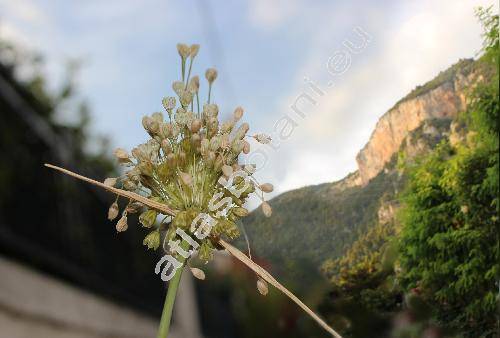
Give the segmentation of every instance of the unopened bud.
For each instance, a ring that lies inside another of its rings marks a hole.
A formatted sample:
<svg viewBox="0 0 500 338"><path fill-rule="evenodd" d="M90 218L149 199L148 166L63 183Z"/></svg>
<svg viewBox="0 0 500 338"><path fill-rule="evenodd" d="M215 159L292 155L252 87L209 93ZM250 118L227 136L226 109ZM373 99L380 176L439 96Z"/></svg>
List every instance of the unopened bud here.
<svg viewBox="0 0 500 338"><path fill-rule="evenodd" d="M194 133L193 135L192 133L191 140L192 144L196 147L198 147L200 145L201 139L200 135L198 133Z"/></svg>
<svg viewBox="0 0 500 338"><path fill-rule="evenodd" d="M115 203L112 203L108 210L108 220L112 221L113 220L118 216L119 212L119 207L117 203L118 202L113 202Z"/></svg>
<svg viewBox="0 0 500 338"><path fill-rule="evenodd" d="M221 129L221 133L226 134L230 133L232 129L234 126L234 121L230 120L231 121L227 121L223 123L222 122Z"/></svg>
<svg viewBox="0 0 500 338"><path fill-rule="evenodd" d="M243 123L237 130L235 133L234 138L240 140L244 138L249 129L249 124L247 123Z"/></svg>
<svg viewBox="0 0 500 338"><path fill-rule="evenodd" d="M195 268L191 267L190 270L194 277L200 280L205 280L206 277L204 271L198 268Z"/></svg>
<svg viewBox="0 0 500 338"><path fill-rule="evenodd" d="M235 215L239 217L243 217L247 216L249 212L248 211L246 208L242 207L235 207L237 208L233 208L232 211Z"/></svg>
<svg viewBox="0 0 500 338"><path fill-rule="evenodd" d="M245 154L249 154L250 152L250 143L244 140L243 141L243 153Z"/></svg>
<svg viewBox="0 0 500 338"><path fill-rule="evenodd" d="M201 142L201 151L202 155L207 155L209 150L210 145L210 141L208 139L204 138Z"/></svg>
<svg viewBox="0 0 500 338"><path fill-rule="evenodd" d="M175 108L176 104L176 98L174 97L165 97L164 99L163 97L162 104L166 111L170 113Z"/></svg>
<svg viewBox="0 0 500 338"><path fill-rule="evenodd" d="M131 202L133 203L129 203L126 208L126 212L129 213L134 214L132 213L136 213L144 206L141 203L137 202Z"/></svg>
<svg viewBox="0 0 500 338"><path fill-rule="evenodd" d="M143 245L145 245L150 249L156 250L159 247L160 243L160 235L159 231L155 230L151 232L144 238L143 243Z"/></svg>
<svg viewBox="0 0 500 338"><path fill-rule="evenodd" d="M263 183L265 184L261 184L259 187L260 190L266 193L271 193L273 190L273 185L270 183Z"/></svg>
<svg viewBox="0 0 500 338"><path fill-rule="evenodd" d="M234 112L233 115L234 122L237 122L242 118L244 111L242 107L237 107Z"/></svg>
<svg viewBox="0 0 500 338"><path fill-rule="evenodd" d="M252 137L257 140L259 143L264 144L269 144L271 141L271 137L265 134L257 134Z"/></svg>
<svg viewBox="0 0 500 338"><path fill-rule="evenodd" d="M114 156L117 158L120 163L126 163L131 162L129 155L127 151L121 148L117 148L114 152Z"/></svg>
<svg viewBox="0 0 500 338"><path fill-rule="evenodd" d="M213 68L210 68L206 70L205 76L207 80L210 84L214 82L217 77L217 70Z"/></svg>
<svg viewBox="0 0 500 338"><path fill-rule="evenodd" d="M263 202L261 205L262 210L265 216L267 217L271 217L272 213L272 209L270 205L266 202Z"/></svg>
<svg viewBox="0 0 500 338"><path fill-rule="evenodd" d="M235 140L232 145L232 151L236 154L237 154L241 153L244 147L244 144L242 140Z"/></svg>
<svg viewBox="0 0 500 338"><path fill-rule="evenodd" d="M214 136L214 137L210 139L210 150L215 151L216 151L220 148L221 144L221 138L218 136Z"/></svg>
<svg viewBox="0 0 500 338"><path fill-rule="evenodd" d="M191 51L189 46L185 44L181 43L178 43L177 45L177 49L179 54L181 57L181 58L185 59L189 56Z"/></svg>
<svg viewBox="0 0 500 338"><path fill-rule="evenodd" d="M199 91L200 84L199 83L199 77L197 76L193 76L190 80L187 88L190 93L195 94Z"/></svg>
<svg viewBox="0 0 500 338"><path fill-rule="evenodd" d="M180 98L181 105L184 107L187 107L192 101L193 97L193 93L187 90L185 90L181 93Z"/></svg>
<svg viewBox="0 0 500 338"><path fill-rule="evenodd" d="M117 182L117 178L106 178L103 183L105 185L109 187L113 187L115 186Z"/></svg>
<svg viewBox="0 0 500 338"><path fill-rule="evenodd" d="M184 184L188 186L191 186L193 182L192 176L190 174L180 171L179 173L179 177Z"/></svg>
<svg viewBox="0 0 500 338"><path fill-rule="evenodd" d="M260 293L265 296L268 294L268 287L267 282L263 280L263 279L259 277L257 281L257 288L259 292Z"/></svg>
<svg viewBox="0 0 500 338"><path fill-rule="evenodd" d="M184 90L184 83L181 81L174 81L172 84L172 88L176 94L180 97L183 94Z"/></svg>
<svg viewBox="0 0 500 338"><path fill-rule="evenodd" d="M198 54L200 47L200 45L198 44L192 44L190 47L190 57L193 58Z"/></svg>
<svg viewBox="0 0 500 338"><path fill-rule="evenodd" d="M200 119L194 119L191 123L190 129L192 133L196 133L201 129L202 123Z"/></svg>
<svg viewBox="0 0 500 338"><path fill-rule="evenodd" d="M152 118L159 123L162 123L163 121L163 114L160 112L156 112L152 114Z"/></svg>
<svg viewBox="0 0 500 338"><path fill-rule="evenodd" d="M252 174L256 171L256 166L253 164L246 164L244 167L244 169L247 173Z"/></svg>
<svg viewBox="0 0 500 338"><path fill-rule="evenodd" d="M116 225L116 228L117 232L122 232L127 230L128 228L127 219L127 215L125 211L122 216L119 220Z"/></svg>
<svg viewBox="0 0 500 338"><path fill-rule="evenodd" d="M148 210L144 212L139 216L139 221L144 227L148 228L152 227L156 220L158 214L157 211L153 210Z"/></svg>
<svg viewBox="0 0 500 338"><path fill-rule="evenodd" d="M165 155L172 153L172 148L169 140L168 139L164 139L161 143L161 147Z"/></svg>
<svg viewBox="0 0 500 338"><path fill-rule="evenodd" d="M222 167L222 171L224 175L224 176L229 177L233 174L233 168L231 166L227 165L223 165Z"/></svg>
<svg viewBox="0 0 500 338"><path fill-rule="evenodd" d="M144 116L142 120L142 123L144 128L150 135L154 135L158 133L159 131L159 123L151 117L147 116Z"/></svg>

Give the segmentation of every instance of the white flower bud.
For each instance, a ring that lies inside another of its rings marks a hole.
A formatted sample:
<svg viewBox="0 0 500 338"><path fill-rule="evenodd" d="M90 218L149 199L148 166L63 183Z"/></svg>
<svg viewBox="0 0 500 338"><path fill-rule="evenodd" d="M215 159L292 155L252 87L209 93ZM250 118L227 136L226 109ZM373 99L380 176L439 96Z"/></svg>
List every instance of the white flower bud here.
<svg viewBox="0 0 500 338"><path fill-rule="evenodd" d="M174 81L172 85L172 87L175 93L180 97L184 92L184 83L181 81Z"/></svg>
<svg viewBox="0 0 500 338"><path fill-rule="evenodd" d="M198 268L196 268L190 267L190 270L193 276L198 279L201 280L205 280L206 277L204 271Z"/></svg>
<svg viewBox="0 0 500 338"><path fill-rule="evenodd" d="M209 149L210 145L210 141L206 138L201 141L201 153L204 155L208 154Z"/></svg>
<svg viewBox="0 0 500 338"><path fill-rule="evenodd" d="M242 151L244 147L244 144L242 140L234 140L233 144L232 145L232 149L231 147L232 152L236 154L240 154Z"/></svg>
<svg viewBox="0 0 500 338"><path fill-rule="evenodd" d="M214 151L214 152L218 150L220 148L221 144L221 138L218 136L214 136L214 137L210 139L210 150Z"/></svg>
<svg viewBox="0 0 500 338"><path fill-rule="evenodd" d="M128 228L127 219L127 215L125 211L122 216L118 222L117 221L116 228L117 232L122 232L127 230Z"/></svg>
<svg viewBox="0 0 500 338"><path fill-rule="evenodd" d="M243 153L245 154L249 154L250 152L250 143L245 140L243 140Z"/></svg>
<svg viewBox="0 0 500 338"><path fill-rule="evenodd" d="M181 180L185 185L190 186L193 184L193 180L191 175L187 173L180 171L179 174L179 176Z"/></svg>
<svg viewBox="0 0 500 338"><path fill-rule="evenodd" d="M203 114L206 120L217 117L219 110L218 106L215 104L205 104L203 107Z"/></svg>
<svg viewBox="0 0 500 338"><path fill-rule="evenodd" d="M210 68L206 70L205 76L207 80L210 84L214 82L217 77L217 70L213 68Z"/></svg>
<svg viewBox="0 0 500 338"><path fill-rule="evenodd" d="M256 168L254 164L246 164L244 167L244 169L247 173L252 174L256 171Z"/></svg>
<svg viewBox="0 0 500 338"><path fill-rule="evenodd" d="M159 131L159 135L162 139L166 139L171 137L173 133L172 125L169 123L161 123L160 126Z"/></svg>
<svg viewBox="0 0 500 338"><path fill-rule="evenodd" d="M223 165L222 167L222 171L224 175L224 176L229 177L233 174L233 168L231 166L227 165Z"/></svg>
<svg viewBox="0 0 500 338"><path fill-rule="evenodd" d="M119 212L119 207L116 201L113 203L112 203L108 210L108 220L112 221L113 220L118 216Z"/></svg>
<svg viewBox="0 0 500 338"><path fill-rule="evenodd" d="M200 45L198 44L192 44L190 47L190 54L191 58L193 58L198 54L200 47Z"/></svg>
<svg viewBox="0 0 500 338"><path fill-rule="evenodd" d="M259 143L264 144L269 144L271 141L271 137L265 134L258 134L253 136L253 138L257 140Z"/></svg>
<svg viewBox="0 0 500 338"><path fill-rule="evenodd" d="M190 129L192 133L196 133L201 129L202 123L200 119L194 119L191 123Z"/></svg>
<svg viewBox="0 0 500 338"><path fill-rule="evenodd" d="M165 97L164 99L163 97L162 103L163 107L170 113L175 108L176 104L176 98L174 97Z"/></svg>
<svg viewBox="0 0 500 338"><path fill-rule="evenodd" d="M191 141L194 146L197 147L200 145L201 139L200 135L197 133L195 133L191 135Z"/></svg>
<svg viewBox="0 0 500 338"><path fill-rule="evenodd" d="M115 186L117 182L117 178L106 178L103 183L105 183L103 184L109 187L113 187Z"/></svg>
<svg viewBox="0 0 500 338"><path fill-rule="evenodd" d="M183 90L183 91L180 96L180 99L181 105L185 107L191 104L193 97L193 93L192 93L188 90Z"/></svg>
<svg viewBox="0 0 500 338"><path fill-rule="evenodd" d="M152 118L159 123L162 123L163 121L163 114L160 112L156 112L152 114Z"/></svg>
<svg viewBox="0 0 500 338"><path fill-rule="evenodd" d="M230 133L232 129L234 126L234 121L232 120L228 121L227 121L223 123L222 122L221 129L221 133L226 134Z"/></svg>
<svg viewBox="0 0 500 338"><path fill-rule="evenodd" d="M266 202L264 201L261 205L262 210L265 216L267 217L271 217L272 213L272 209L270 205Z"/></svg>
<svg viewBox="0 0 500 338"><path fill-rule="evenodd" d="M263 183L265 184L261 184L259 187L260 190L266 193L271 193L273 190L273 185L270 183Z"/></svg>
<svg viewBox="0 0 500 338"><path fill-rule="evenodd" d="M221 136L221 148L225 149L229 147L230 146L229 135L227 134L225 134Z"/></svg>
<svg viewBox="0 0 500 338"><path fill-rule="evenodd" d="M153 136L159 132L159 124L156 120L151 117L147 116L144 116L142 120L142 123L144 128L149 134Z"/></svg>
<svg viewBox="0 0 500 338"><path fill-rule="evenodd" d="M246 208L240 207L235 207L237 208L233 208L232 211L235 215L239 217L243 217L247 216L249 212L248 211Z"/></svg>
<svg viewBox="0 0 500 338"><path fill-rule="evenodd" d="M242 140L245 136L249 129L249 124L247 123L243 123L236 131L234 137L234 139Z"/></svg>
<svg viewBox="0 0 500 338"><path fill-rule="evenodd" d="M118 148L113 152L119 163L127 163L131 162L130 157L127 151L121 148Z"/></svg>
<svg viewBox="0 0 500 338"><path fill-rule="evenodd" d="M233 114L233 118L235 123L239 121L242 117L244 112L242 107L237 107L234 112Z"/></svg>
<svg viewBox="0 0 500 338"><path fill-rule="evenodd" d="M172 153L172 147L169 140L165 139L164 139L161 144L161 147L163 151L164 155L168 155L168 154Z"/></svg>
<svg viewBox="0 0 500 338"><path fill-rule="evenodd" d="M197 76L193 76L190 80L187 88L190 93L195 94L199 91L200 84L199 83L199 77Z"/></svg>
<svg viewBox="0 0 500 338"><path fill-rule="evenodd" d="M189 46L185 44L181 43L178 43L177 45L177 49L179 54L181 57L181 58L185 59L189 56L191 51Z"/></svg>
<svg viewBox="0 0 500 338"><path fill-rule="evenodd" d="M268 293L268 287L267 282L263 280L263 279L259 277L257 281L257 288L260 294L264 295L265 297Z"/></svg>

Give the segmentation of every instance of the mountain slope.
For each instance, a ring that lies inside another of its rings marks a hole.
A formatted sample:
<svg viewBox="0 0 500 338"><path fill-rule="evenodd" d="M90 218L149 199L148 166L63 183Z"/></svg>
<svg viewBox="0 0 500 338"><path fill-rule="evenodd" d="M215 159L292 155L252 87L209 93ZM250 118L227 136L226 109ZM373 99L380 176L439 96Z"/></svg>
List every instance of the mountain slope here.
<svg viewBox="0 0 500 338"><path fill-rule="evenodd" d="M281 194L270 201L273 208L273 216L267 220L259 211L252 212L245 220L244 225L255 254L269 258L276 265L290 268L297 262L310 262L318 267L325 259L340 257L360 235L375 225L393 217L394 209L392 205L395 195L404 182L397 170L398 157L412 157L429 150L443 137L449 135L451 122L465 107L466 88L476 77L474 60L461 60L429 82L416 88L380 118L369 141L357 156L358 170L340 181L301 188Z"/></svg>

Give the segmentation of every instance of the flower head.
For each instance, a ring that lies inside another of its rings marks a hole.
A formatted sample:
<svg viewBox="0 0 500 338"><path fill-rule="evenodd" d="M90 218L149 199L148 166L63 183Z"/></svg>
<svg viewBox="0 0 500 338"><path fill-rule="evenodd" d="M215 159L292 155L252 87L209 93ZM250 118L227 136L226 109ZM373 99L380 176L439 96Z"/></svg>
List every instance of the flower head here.
<svg viewBox="0 0 500 338"><path fill-rule="evenodd" d="M201 108L193 101L194 95L198 96L200 85L198 75L173 82L172 86L175 96L163 98L162 104L170 119L166 122L161 111L143 117L142 124L150 138L144 143L137 146L131 151L131 156L126 150L117 149L114 154L127 169L122 178L111 183L126 190L141 194L176 211L176 215L162 215L156 210L146 207L140 215L139 220L142 226L152 229L144 240L144 245L151 249L165 246L157 243L162 238L170 238L164 232L171 234L180 228L192 235L196 229L191 229L191 224L200 213L208 214L214 221L212 230L208 236L200 241L199 257L206 260L210 259L217 245L217 240L222 237L231 239L240 236L236 221L248 214L248 210L242 206L259 185L252 176L252 172L244 170L239 162L241 155L249 153L250 145L245 139L250 127L248 123L240 122L243 116L243 108L237 107L228 123L219 123L219 107L207 99ZM195 57L199 49L199 45L178 44L177 49L182 58ZM232 196L229 203L225 203L224 208L212 210L211 205L217 204L214 196ZM217 71L211 67L204 73L210 88L217 77ZM127 208L116 226L118 231L127 230ZM109 212L109 218L117 217L119 211L117 205L113 204ZM272 190L268 185L261 185L260 193ZM160 219L167 219L161 226L156 221ZM239 191L238 196L231 195L230 191ZM265 214L269 214L269 208L263 208ZM196 270L196 274L202 275Z"/></svg>

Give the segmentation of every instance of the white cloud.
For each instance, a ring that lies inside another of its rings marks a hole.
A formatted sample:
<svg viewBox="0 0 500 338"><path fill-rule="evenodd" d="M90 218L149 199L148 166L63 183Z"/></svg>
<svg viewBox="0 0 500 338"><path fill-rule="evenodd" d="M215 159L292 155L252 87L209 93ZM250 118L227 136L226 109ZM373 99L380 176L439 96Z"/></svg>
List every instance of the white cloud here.
<svg viewBox="0 0 500 338"><path fill-rule="evenodd" d="M32 1L28 0L18 0L14 1L4 0L0 0L0 7L3 13L8 16L25 22L36 23L40 24L46 21L46 16L42 9Z"/></svg>
<svg viewBox="0 0 500 338"><path fill-rule="evenodd" d="M296 130L292 138L284 144L272 162L269 169L274 172L278 191L340 179L356 168L355 156L368 140L378 118L397 101L417 85L424 83L461 58L475 56L481 45L481 28L472 10L479 5L488 6L489 1L465 1L459 2L449 0L445 1L425 1L406 6L397 20L390 22L389 18L377 18L377 20L386 20L391 23L380 29L376 26L363 27L372 35L373 40L364 53L353 56L353 65L336 83L332 89L327 89L324 48L328 43L333 27L321 29L323 36L316 36L316 46L311 47L321 52L310 56L297 74L297 83L306 75L313 79L322 79L321 88L329 92L326 96L318 100L318 104L310 109L307 117ZM282 99L283 112L290 113L290 106L302 91L296 91ZM352 28L359 23L352 21ZM326 25L328 20L320 22Z"/></svg>
<svg viewBox="0 0 500 338"><path fill-rule="evenodd" d="M251 23L260 28L267 29L273 29L289 20L299 12L300 4L298 0L250 0L248 8L248 16Z"/></svg>

